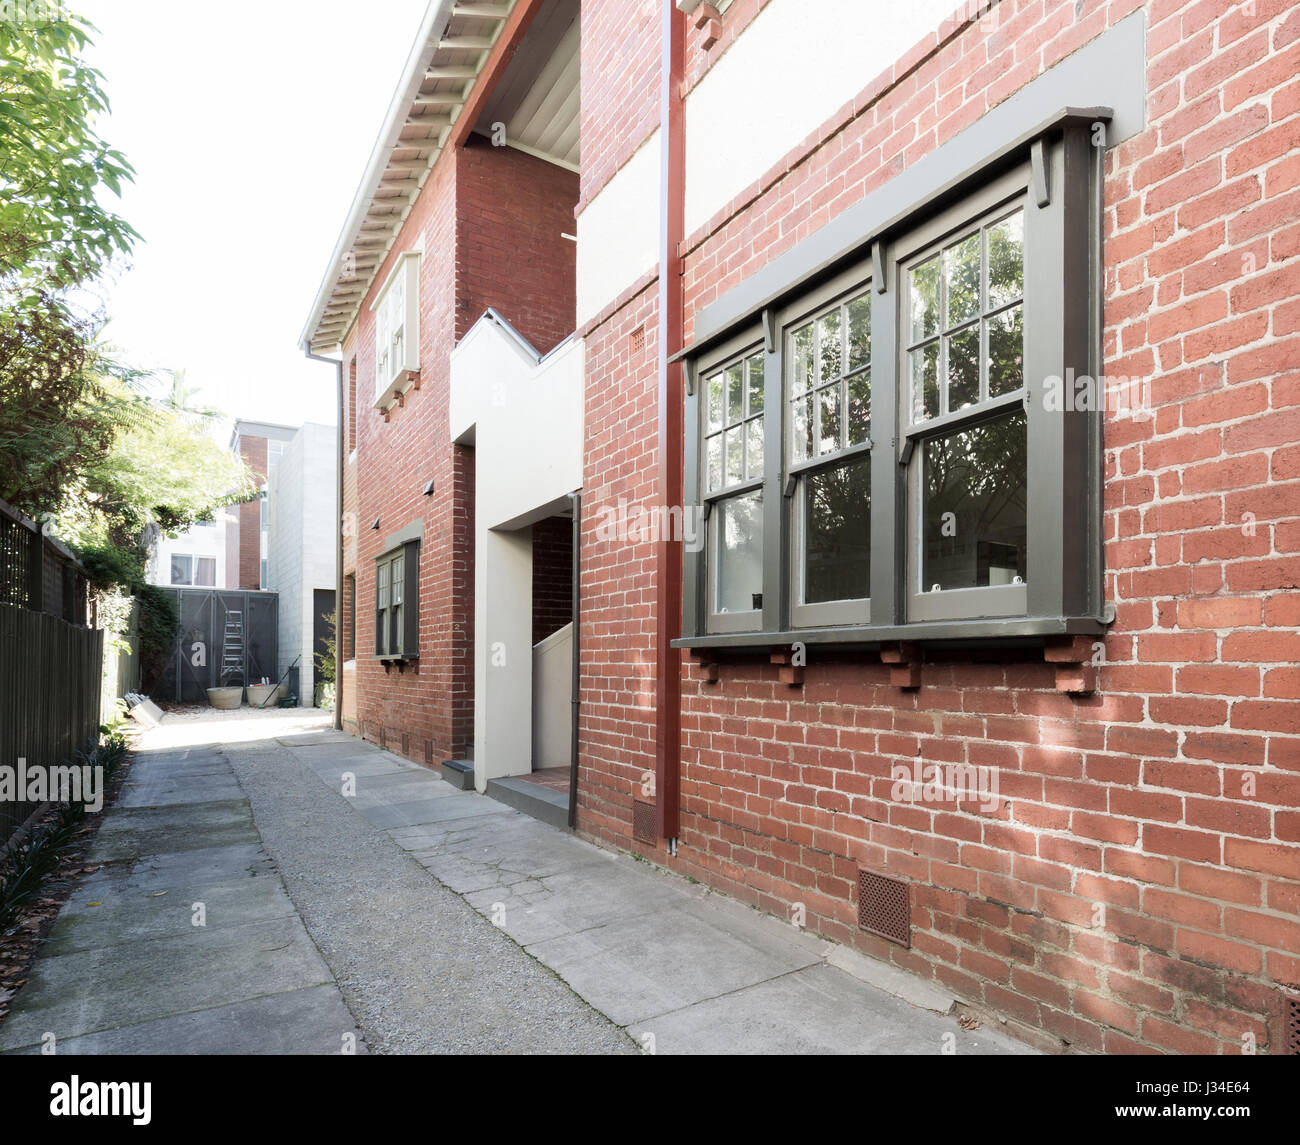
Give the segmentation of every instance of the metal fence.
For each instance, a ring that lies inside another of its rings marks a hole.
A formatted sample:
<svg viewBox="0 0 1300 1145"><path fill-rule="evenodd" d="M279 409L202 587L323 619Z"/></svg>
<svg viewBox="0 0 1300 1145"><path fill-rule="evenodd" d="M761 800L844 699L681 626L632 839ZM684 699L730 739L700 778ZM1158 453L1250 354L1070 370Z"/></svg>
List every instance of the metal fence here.
<svg viewBox="0 0 1300 1145"><path fill-rule="evenodd" d="M91 749L98 738L102 681L103 633L88 626L87 588L83 571L67 548L42 535L39 526L0 501L0 767L17 769L20 758L32 766L50 766L71 761L78 752ZM0 800L0 847L41 805L13 799Z"/></svg>
<svg viewBox="0 0 1300 1145"><path fill-rule="evenodd" d="M275 592L180 588L168 589L176 602L179 620L176 646L165 670L157 697L192 703L207 703L207 688L246 685L267 678L275 683L278 673L278 596ZM227 621L238 613L242 638L235 669L223 672L223 655L229 650L226 639Z"/></svg>

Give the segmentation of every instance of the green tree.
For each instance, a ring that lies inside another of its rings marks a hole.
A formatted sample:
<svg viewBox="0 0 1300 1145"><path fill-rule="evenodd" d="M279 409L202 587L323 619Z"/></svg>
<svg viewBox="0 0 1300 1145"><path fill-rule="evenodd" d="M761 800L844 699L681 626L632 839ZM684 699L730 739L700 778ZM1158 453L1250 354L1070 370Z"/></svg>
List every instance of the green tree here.
<svg viewBox="0 0 1300 1145"><path fill-rule="evenodd" d="M128 253L138 234L123 220L102 206L97 195L101 186L117 194L134 172L121 153L110 148L95 132L95 119L110 107L101 86L102 75L82 59L93 26L59 7L51 20L22 19L10 14L0 20L0 278L11 295L5 305L41 309L50 305L50 291L75 286L96 277L113 257Z"/></svg>
<svg viewBox="0 0 1300 1145"><path fill-rule="evenodd" d="M92 26L58 7L25 6L0 10L0 496L38 517L58 510L65 484L81 465L103 457L114 441L120 424L136 416L140 400L132 374L108 361L94 343L102 318L76 312L69 301L73 291L101 274L115 258L128 254L137 232L99 201L101 187L117 193L132 173L129 163L95 134L94 122L109 107L97 72L81 59Z"/></svg>

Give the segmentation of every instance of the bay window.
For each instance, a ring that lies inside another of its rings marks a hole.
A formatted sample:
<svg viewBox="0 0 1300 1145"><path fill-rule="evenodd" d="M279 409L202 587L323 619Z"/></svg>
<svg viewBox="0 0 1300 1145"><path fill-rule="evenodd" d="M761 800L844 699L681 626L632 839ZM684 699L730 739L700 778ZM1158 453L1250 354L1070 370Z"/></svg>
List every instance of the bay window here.
<svg viewBox="0 0 1300 1145"><path fill-rule="evenodd" d="M418 562L419 542L412 539L386 552L376 560L375 629L375 656L385 661L405 661L418 659Z"/></svg>
<svg viewBox="0 0 1300 1145"><path fill-rule="evenodd" d="M685 554L683 646L763 647L800 641L863 646L898 640L1016 638L1098 632L1104 628L1101 551L1101 416L1095 409L1063 409L1046 397L1055 379L1100 373L1098 149L1089 140L1096 113L1064 112L975 168L934 179L934 191L905 210L886 194L878 225L848 230L837 252L822 235L813 235L802 276L782 279L800 249L776 260L735 292L756 305L713 327L697 320L697 343L687 349L686 490L704 505L705 543Z"/></svg>

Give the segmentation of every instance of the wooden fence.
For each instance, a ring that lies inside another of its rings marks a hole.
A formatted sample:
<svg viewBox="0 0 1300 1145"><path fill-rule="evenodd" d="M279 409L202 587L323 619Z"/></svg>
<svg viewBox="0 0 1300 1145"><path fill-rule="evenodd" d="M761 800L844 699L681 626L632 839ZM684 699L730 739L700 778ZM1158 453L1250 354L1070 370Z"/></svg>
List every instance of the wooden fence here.
<svg viewBox="0 0 1300 1145"><path fill-rule="evenodd" d="M20 758L30 766L51 766L74 761L77 753L91 749L97 740L100 720L104 641L102 632L89 626L84 573L65 547L41 535L39 527L0 501L0 768L16 769ZM12 799L0 800L0 848L40 805Z"/></svg>

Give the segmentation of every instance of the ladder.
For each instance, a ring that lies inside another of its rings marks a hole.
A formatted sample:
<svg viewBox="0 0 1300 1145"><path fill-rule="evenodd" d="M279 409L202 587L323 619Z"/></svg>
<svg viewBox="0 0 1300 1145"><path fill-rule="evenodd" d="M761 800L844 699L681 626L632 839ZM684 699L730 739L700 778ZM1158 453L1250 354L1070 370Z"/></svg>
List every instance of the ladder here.
<svg viewBox="0 0 1300 1145"><path fill-rule="evenodd" d="M220 670L220 679L223 684L236 675L243 684L245 647L242 610L229 610L225 613Z"/></svg>

